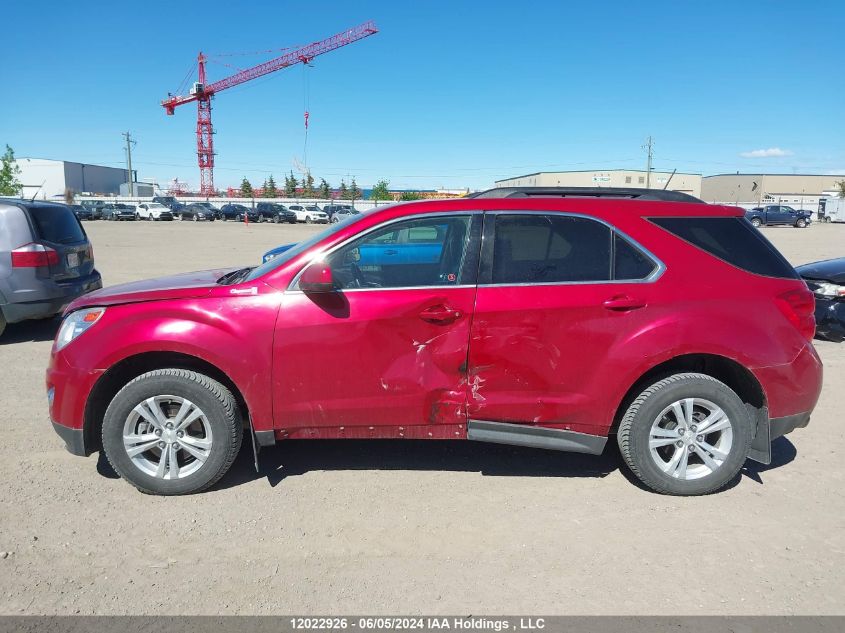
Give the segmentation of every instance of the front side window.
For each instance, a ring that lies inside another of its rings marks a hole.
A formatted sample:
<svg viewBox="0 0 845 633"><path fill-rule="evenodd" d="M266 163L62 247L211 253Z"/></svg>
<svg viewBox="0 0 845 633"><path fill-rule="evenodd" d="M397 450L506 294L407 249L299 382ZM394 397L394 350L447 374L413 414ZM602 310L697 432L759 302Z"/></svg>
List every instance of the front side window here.
<svg viewBox="0 0 845 633"><path fill-rule="evenodd" d="M326 258L338 289L450 286L472 283L462 271L472 266L464 266L470 240L471 215L458 215L421 218L392 223L343 246Z"/></svg>

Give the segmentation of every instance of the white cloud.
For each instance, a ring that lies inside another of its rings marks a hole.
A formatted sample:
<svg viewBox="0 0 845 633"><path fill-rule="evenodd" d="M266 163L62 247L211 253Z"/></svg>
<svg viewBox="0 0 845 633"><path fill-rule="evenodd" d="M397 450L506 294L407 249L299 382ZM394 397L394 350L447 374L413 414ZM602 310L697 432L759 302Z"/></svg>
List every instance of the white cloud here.
<svg viewBox="0 0 845 633"><path fill-rule="evenodd" d="M793 155L793 152L776 147L771 148L754 150L752 151L743 152L739 155L746 158L760 158L781 157Z"/></svg>

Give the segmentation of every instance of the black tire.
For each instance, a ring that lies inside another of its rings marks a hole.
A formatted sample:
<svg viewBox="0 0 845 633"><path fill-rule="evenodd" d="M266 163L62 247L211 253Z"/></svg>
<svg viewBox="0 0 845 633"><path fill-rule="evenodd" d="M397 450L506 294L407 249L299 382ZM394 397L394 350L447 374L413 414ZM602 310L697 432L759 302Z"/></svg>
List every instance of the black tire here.
<svg viewBox="0 0 845 633"><path fill-rule="evenodd" d="M804 228L808 225L807 224L806 220L802 218L802 219L797 220L796 225L796 227L800 228Z"/></svg>
<svg viewBox="0 0 845 633"><path fill-rule="evenodd" d="M280 216L276 215L274 215L273 218L273 223L275 223L277 224L281 222Z"/></svg>
<svg viewBox="0 0 845 633"><path fill-rule="evenodd" d="M647 388L631 403L620 424L617 439L621 453L627 465L636 477L652 490L664 494L686 496L709 494L720 490L735 478L745 461L753 438L752 423L744 403L735 392L723 383L708 375L693 373L683 373L674 375L659 381ZM652 457L649 442L653 424L663 410L673 403L686 398L699 398L708 400L722 409L728 417L733 435L732 445L724 461L717 469L698 479L681 479L675 478L661 470Z"/></svg>
<svg viewBox="0 0 845 633"><path fill-rule="evenodd" d="M297 222L297 221L294 217L294 219L288 221L289 224L296 224Z"/></svg>
<svg viewBox="0 0 845 633"><path fill-rule="evenodd" d="M192 219L193 219L194 222L198 222L199 220L198 215L195 214Z"/></svg>
<svg viewBox="0 0 845 633"><path fill-rule="evenodd" d="M750 220L750 221L752 225L756 228L758 228L762 225L762 221L759 218L755 217Z"/></svg>
<svg viewBox="0 0 845 633"><path fill-rule="evenodd" d="M242 214L238 214L236 217L236 221L238 222L242 222L243 220Z"/></svg>
<svg viewBox="0 0 845 633"><path fill-rule="evenodd" d="M2 336L7 324L7 322L2 312L2 310L0 310L0 336Z"/></svg>
<svg viewBox="0 0 845 633"><path fill-rule="evenodd" d="M234 397L226 387L205 375L182 369L161 369L145 373L132 380L118 392L107 408L102 425L102 444L105 454L115 471L124 479L144 493L160 495L179 495L199 492L213 485L228 471L235 459L241 446L243 435L242 417ZM210 425L213 441L208 458L198 470L182 478L164 479L145 473L129 458L123 443L123 427L133 408L149 397L167 395L188 399L201 408Z"/></svg>
<svg viewBox="0 0 845 633"><path fill-rule="evenodd" d="M305 221L306 224L312 224L312 219L310 216L306 216Z"/></svg>
<svg viewBox="0 0 845 633"><path fill-rule="evenodd" d="M185 218L184 214L180 214L179 217L179 221L184 221L185 219Z"/></svg>

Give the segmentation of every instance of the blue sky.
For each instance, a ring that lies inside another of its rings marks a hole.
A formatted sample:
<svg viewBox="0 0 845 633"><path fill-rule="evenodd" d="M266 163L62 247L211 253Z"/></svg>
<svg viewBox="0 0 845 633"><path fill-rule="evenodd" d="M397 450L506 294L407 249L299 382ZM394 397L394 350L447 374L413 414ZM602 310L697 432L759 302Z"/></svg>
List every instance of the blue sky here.
<svg viewBox="0 0 845 633"><path fill-rule="evenodd" d="M376 35L316 59L313 68L294 67L218 94L213 103L216 157L215 184L224 189L246 177L259 184L272 172L279 181L305 153L303 112L307 103L311 115L307 152L308 168L334 185L353 174L364 187L383 177L395 188L488 187L496 179L545 169L645 168L644 139L655 138L655 168L706 173L743 171L845 173L841 45L833 35L841 20L841 4L831 1L602 2L597 3L468 1L362 2L163 2L127 3L81 0L77 2L13 2L4 8L4 43L1 52L0 144L9 143L19 155L123 166L122 132L129 129L137 140L132 159L141 177L166 181L174 177L198 185L195 148L196 107L190 103L168 118L158 103L178 87L201 50L214 54L267 50L308 43L373 18L381 31ZM276 54L219 57L226 64L244 68ZM212 62L208 73L213 81L236 71Z"/></svg>

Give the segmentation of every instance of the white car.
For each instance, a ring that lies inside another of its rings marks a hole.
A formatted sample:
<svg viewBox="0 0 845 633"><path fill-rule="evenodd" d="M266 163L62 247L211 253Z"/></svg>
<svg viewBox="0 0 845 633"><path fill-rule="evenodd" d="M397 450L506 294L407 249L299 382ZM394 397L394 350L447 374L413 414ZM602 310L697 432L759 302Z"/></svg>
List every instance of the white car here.
<svg viewBox="0 0 845 633"><path fill-rule="evenodd" d="M309 205L305 206L299 205L288 205L288 209L296 214L296 218L298 222L313 223L329 223L329 216L316 205Z"/></svg>
<svg viewBox="0 0 845 633"><path fill-rule="evenodd" d="M141 220L157 221L162 220L172 220L173 216L171 210L165 205L158 203L142 203L136 206L136 219Z"/></svg>

